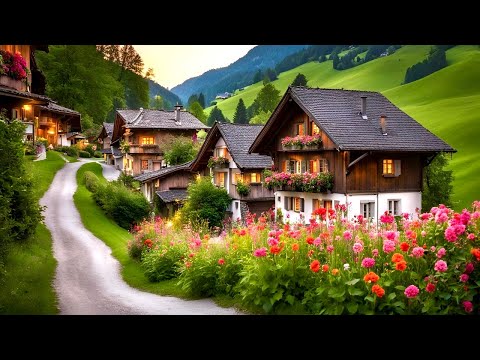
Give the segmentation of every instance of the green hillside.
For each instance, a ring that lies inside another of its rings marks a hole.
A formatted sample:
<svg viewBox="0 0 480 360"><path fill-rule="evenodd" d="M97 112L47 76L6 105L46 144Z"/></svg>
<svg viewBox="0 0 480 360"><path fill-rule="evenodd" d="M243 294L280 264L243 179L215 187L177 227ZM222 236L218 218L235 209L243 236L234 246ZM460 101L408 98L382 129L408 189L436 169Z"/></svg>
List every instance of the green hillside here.
<svg viewBox="0 0 480 360"><path fill-rule="evenodd" d="M449 66L426 77L406 85L401 85L407 68L425 58L430 50L430 45L413 45L403 47L390 56L380 58L350 69L341 71L333 69L331 61L321 63L311 62L280 74L278 80L272 82L282 95L298 73L302 73L308 78L308 86L317 87L355 89L380 91L398 106L438 136L446 141L458 151L453 156L450 165L455 175L453 199L455 203L455 209L469 208L473 200L480 199L480 188L476 187L476 174L480 173L480 161L475 161L475 155L479 152L474 147L480 132L480 46L457 46L447 51L447 59ZM252 85L228 99L222 101L217 104L227 118L232 119L239 98L243 98L247 108L252 102L263 85L261 82ZM206 108L208 113L212 108Z"/></svg>

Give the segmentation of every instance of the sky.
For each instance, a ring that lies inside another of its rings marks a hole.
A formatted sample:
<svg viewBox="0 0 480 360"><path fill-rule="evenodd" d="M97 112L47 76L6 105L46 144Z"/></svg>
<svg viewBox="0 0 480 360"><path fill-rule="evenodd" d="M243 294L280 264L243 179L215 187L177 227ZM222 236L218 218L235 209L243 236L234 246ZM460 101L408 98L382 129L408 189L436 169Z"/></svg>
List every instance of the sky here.
<svg viewBox="0 0 480 360"><path fill-rule="evenodd" d="M154 80L161 85L170 89L188 79L202 74L208 70L227 66L246 54L252 48L257 45L133 45L136 50L142 58L144 62L144 69L153 68L154 72Z"/></svg>

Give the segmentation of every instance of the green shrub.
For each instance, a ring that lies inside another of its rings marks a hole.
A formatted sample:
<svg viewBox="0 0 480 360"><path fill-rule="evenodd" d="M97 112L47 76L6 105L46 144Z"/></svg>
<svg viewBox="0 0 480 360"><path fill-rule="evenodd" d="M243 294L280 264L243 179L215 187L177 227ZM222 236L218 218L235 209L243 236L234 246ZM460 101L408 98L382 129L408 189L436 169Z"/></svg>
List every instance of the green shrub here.
<svg viewBox="0 0 480 360"><path fill-rule="evenodd" d="M237 191L239 195L244 196L248 196L250 192L250 186L247 184L246 184L239 180L238 182L237 180Z"/></svg>
<svg viewBox="0 0 480 360"><path fill-rule="evenodd" d="M174 243L173 245L164 243L155 250L145 250L142 257L142 268L143 266L145 276L152 282L156 282L170 279L178 277L180 273L181 261L185 255L187 248L186 244L182 243Z"/></svg>
<svg viewBox="0 0 480 360"><path fill-rule="evenodd" d="M98 187L99 183L99 179L96 175L96 174L91 171L86 171L84 174L85 185L88 190L92 192L95 192Z"/></svg>
<svg viewBox="0 0 480 360"><path fill-rule="evenodd" d="M220 256L204 251L199 251L186 263L190 265L184 267L179 279L178 285L180 286L190 294L196 297L209 297L214 295L216 290L216 285L218 277L218 272L220 265L218 263Z"/></svg>
<svg viewBox="0 0 480 360"><path fill-rule="evenodd" d="M130 228L132 224L140 222L150 214L150 205L146 199L141 193L131 191L122 184L117 182L111 182L106 184L99 184L93 196L94 199L110 217L111 216L118 225L126 229Z"/></svg>
<svg viewBox="0 0 480 360"><path fill-rule="evenodd" d="M36 155L36 149L32 142L26 142L25 145L25 155Z"/></svg>
<svg viewBox="0 0 480 360"><path fill-rule="evenodd" d="M60 146L56 148L55 147L55 151L65 153L69 156L76 158L80 157L79 156L79 153L77 148L74 146Z"/></svg>
<svg viewBox="0 0 480 360"><path fill-rule="evenodd" d="M102 158L103 156L103 154L99 151L95 151L93 155L95 158Z"/></svg>
<svg viewBox="0 0 480 360"><path fill-rule="evenodd" d="M83 151L85 151L89 153L90 155L90 157L94 157L94 152L95 154L94 146L96 150L96 145L90 144L86 146Z"/></svg>
<svg viewBox="0 0 480 360"><path fill-rule="evenodd" d="M48 148L48 140L42 137L37 137L36 139L36 143L39 144L43 144L47 150Z"/></svg>
<svg viewBox="0 0 480 360"><path fill-rule="evenodd" d="M212 184L210 177L203 177L189 185L187 190L188 194L188 198L183 208L182 213L185 218L190 222L202 220L208 221L209 227L221 227L225 214L225 210L232 200L225 189L219 188Z"/></svg>
<svg viewBox="0 0 480 360"><path fill-rule="evenodd" d="M80 150L79 152L79 156L83 158L91 158L91 157L90 153L86 151Z"/></svg>
<svg viewBox="0 0 480 360"><path fill-rule="evenodd" d="M127 245L128 251L129 256L133 259L136 260L141 260L143 248L144 248L143 242L142 240L138 238L134 238L134 239L129 241Z"/></svg>

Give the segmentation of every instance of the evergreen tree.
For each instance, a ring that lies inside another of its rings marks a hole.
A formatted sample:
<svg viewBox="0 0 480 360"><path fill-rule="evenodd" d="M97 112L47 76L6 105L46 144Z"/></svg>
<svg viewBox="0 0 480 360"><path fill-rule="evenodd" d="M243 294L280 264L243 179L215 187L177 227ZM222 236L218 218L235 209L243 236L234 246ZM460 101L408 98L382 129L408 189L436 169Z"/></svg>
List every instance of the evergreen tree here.
<svg viewBox="0 0 480 360"><path fill-rule="evenodd" d="M340 60L337 54L335 53L330 56L330 57L333 62L333 67L334 69L338 69L339 63L340 65Z"/></svg>
<svg viewBox="0 0 480 360"><path fill-rule="evenodd" d="M242 98L240 98L238 103L236 109L233 120L234 123L241 124L246 124L248 123L247 116L247 111L244 102Z"/></svg>
<svg viewBox="0 0 480 360"><path fill-rule="evenodd" d="M253 83L256 83L262 81L263 77L262 71L260 70L258 70L255 74L253 78Z"/></svg>
<svg viewBox="0 0 480 360"><path fill-rule="evenodd" d="M190 107L189 112L193 115L203 123L205 124L207 119L207 117L203 109L199 103L198 101L194 101Z"/></svg>
<svg viewBox="0 0 480 360"><path fill-rule="evenodd" d="M192 94L189 98L187 102L187 108L190 109L192 104L196 102L198 102L198 98L197 94Z"/></svg>
<svg viewBox="0 0 480 360"><path fill-rule="evenodd" d="M198 101L202 107L203 108L205 108L205 98L203 93L200 93L198 97Z"/></svg>
<svg viewBox="0 0 480 360"><path fill-rule="evenodd" d="M265 73L268 77L270 81L274 81L274 80L278 79L277 73L274 69L270 68L268 68L265 72Z"/></svg>
<svg viewBox="0 0 480 360"><path fill-rule="evenodd" d="M306 86L308 81L304 75L300 73L295 77L295 78L292 83L291 86Z"/></svg>
<svg viewBox="0 0 480 360"><path fill-rule="evenodd" d="M447 170L445 169L448 164L448 160L445 154L439 153L435 158L424 170L422 200L422 212L428 212L433 207L442 204L451 207L452 205L450 196L453 188L452 182L454 177L452 170Z"/></svg>
<svg viewBox="0 0 480 360"><path fill-rule="evenodd" d="M257 103L257 111L252 115L257 115L258 111L273 112L273 111L279 102L281 97L280 96L280 92L273 84L269 83L270 84L265 85L259 93L254 101Z"/></svg>
<svg viewBox="0 0 480 360"><path fill-rule="evenodd" d="M206 124L209 126L214 126L212 125L216 122L214 121L222 122L226 122L226 119L223 114L221 110L216 106L215 106L210 113L208 117L207 122Z"/></svg>
<svg viewBox="0 0 480 360"><path fill-rule="evenodd" d="M260 111L257 115L254 116L250 119L249 124L258 124L263 125L267 122L271 115L271 112Z"/></svg>
<svg viewBox="0 0 480 360"><path fill-rule="evenodd" d="M151 99L150 104L150 109L155 109L159 110L164 109L164 105L163 98L159 95L157 95Z"/></svg>

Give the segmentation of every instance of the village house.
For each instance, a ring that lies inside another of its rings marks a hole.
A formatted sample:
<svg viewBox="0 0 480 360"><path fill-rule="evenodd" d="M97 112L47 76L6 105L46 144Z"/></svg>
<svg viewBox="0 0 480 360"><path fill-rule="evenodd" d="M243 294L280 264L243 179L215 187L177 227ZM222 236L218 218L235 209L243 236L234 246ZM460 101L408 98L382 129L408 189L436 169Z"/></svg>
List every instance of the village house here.
<svg viewBox="0 0 480 360"><path fill-rule="evenodd" d="M313 211L321 207L329 209L338 204L347 204L349 219L358 214L375 221L387 211L394 215L406 213L412 215L421 207L423 170L439 152L457 152L452 147L429 131L393 104L384 96L377 92L297 87L289 87L278 105L250 148L249 152L267 155L273 157L275 172L265 180L266 186L275 190L275 207L292 222L310 219Z"/></svg>
<svg viewBox="0 0 480 360"><path fill-rule="evenodd" d="M195 173L204 176L211 175L216 186L225 188L232 199L232 203L227 210L227 216L231 216L232 220L244 220L247 211L258 215L274 206L274 196L273 191L262 187L263 169L270 169L272 165L272 160L270 156L248 153L249 148L263 127L262 125L257 125L222 123L216 122L208 134L197 156L193 161L190 170ZM248 194L244 193L238 187L243 185L244 189L248 189Z"/></svg>
<svg viewBox="0 0 480 360"><path fill-rule="evenodd" d="M45 79L42 73L38 70L35 60L35 51L48 51L48 45L0 45L1 64L0 77L0 110L4 109L8 118L22 120L27 126L25 133L25 140L34 141L39 137L47 139L48 143L54 146L59 145L68 146L75 143L77 139L82 138L81 131L80 113L62 106L44 95L45 91ZM15 69L14 73L5 69L9 67Z"/></svg>
<svg viewBox="0 0 480 360"><path fill-rule="evenodd" d="M102 144L102 149L100 149L101 153L103 154L104 160L107 165L114 165L115 161L114 155L112 151L111 142L114 124L112 123L103 122L102 130L97 138L98 143ZM122 152L118 151L120 154Z"/></svg>
<svg viewBox="0 0 480 360"><path fill-rule="evenodd" d="M181 105L176 105L174 111L142 109L132 110L117 110L111 140L112 152L116 147L122 151L121 165L114 153L116 166L127 174L135 176L148 172L159 170L167 166L167 164L163 157L164 147L166 141L168 137L177 136L183 136L191 138L195 141L198 131L203 129L208 131L209 127L205 125L192 114L183 110Z"/></svg>

